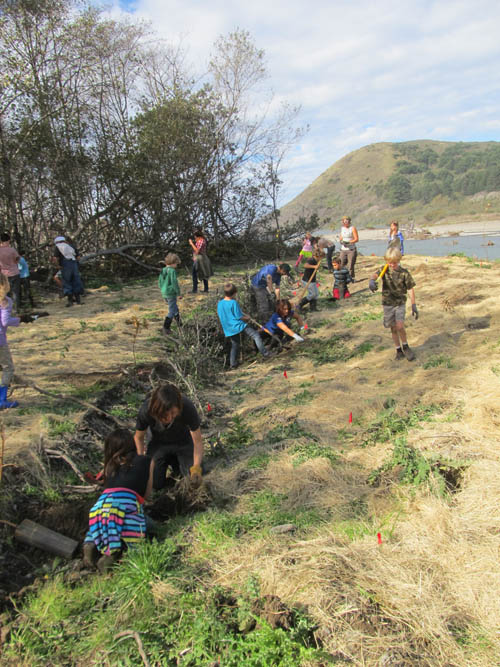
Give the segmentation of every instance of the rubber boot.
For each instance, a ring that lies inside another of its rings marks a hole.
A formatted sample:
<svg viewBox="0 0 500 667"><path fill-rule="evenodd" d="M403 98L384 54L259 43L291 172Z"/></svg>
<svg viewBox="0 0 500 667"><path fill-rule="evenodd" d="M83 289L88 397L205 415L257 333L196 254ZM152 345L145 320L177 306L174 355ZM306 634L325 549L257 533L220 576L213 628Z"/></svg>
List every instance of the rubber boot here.
<svg viewBox="0 0 500 667"><path fill-rule="evenodd" d="M76 294L75 296L75 300L76 304L81 305L81 298L80 294Z"/></svg>
<svg viewBox="0 0 500 667"><path fill-rule="evenodd" d="M315 312L318 310L317 305L317 299L312 299L310 302L310 310L311 312Z"/></svg>
<svg viewBox="0 0 500 667"><path fill-rule="evenodd" d="M177 315L174 316L174 318L178 326L179 327L180 327L182 323L181 320L180 315L178 312Z"/></svg>
<svg viewBox="0 0 500 667"><path fill-rule="evenodd" d="M108 572L116 562L118 559L119 553L115 553L110 555L102 555L97 562L97 568L100 573L104 574Z"/></svg>
<svg viewBox="0 0 500 667"><path fill-rule="evenodd" d="M308 304L309 302L310 301L306 298L308 297L304 297L299 303L297 307L297 309L299 313L302 312L304 306Z"/></svg>
<svg viewBox="0 0 500 667"><path fill-rule="evenodd" d="M73 298L72 294L68 294L67 296L67 300L66 307L71 307L73 304Z"/></svg>
<svg viewBox="0 0 500 667"><path fill-rule="evenodd" d="M170 328L172 320L173 319L167 316L164 321L163 328L163 333L167 335L170 333Z"/></svg>
<svg viewBox="0 0 500 667"><path fill-rule="evenodd" d="M85 542L83 546L83 563L85 567L90 568L95 568L97 560L98 552L96 545L92 542Z"/></svg>
<svg viewBox="0 0 500 667"><path fill-rule="evenodd" d="M16 407L19 405L17 401L11 401L7 400L8 385L0 385L0 410L2 410Z"/></svg>

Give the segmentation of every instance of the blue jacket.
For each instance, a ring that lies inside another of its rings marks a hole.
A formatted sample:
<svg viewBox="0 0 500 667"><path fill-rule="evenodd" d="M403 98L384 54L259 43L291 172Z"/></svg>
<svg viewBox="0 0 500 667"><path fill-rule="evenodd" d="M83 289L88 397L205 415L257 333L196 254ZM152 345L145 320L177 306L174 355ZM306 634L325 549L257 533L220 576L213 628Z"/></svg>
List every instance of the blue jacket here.
<svg viewBox="0 0 500 667"><path fill-rule="evenodd" d="M243 314L237 301L233 299L222 299L217 306L217 313L225 335L227 337L238 334L246 328L247 323L242 320Z"/></svg>
<svg viewBox="0 0 500 667"><path fill-rule="evenodd" d="M272 279L272 282L278 286L280 285L281 278L281 274L279 273L278 268L275 264L269 264L260 269L251 279L251 285L254 287L263 288L267 288L267 275L271 275Z"/></svg>

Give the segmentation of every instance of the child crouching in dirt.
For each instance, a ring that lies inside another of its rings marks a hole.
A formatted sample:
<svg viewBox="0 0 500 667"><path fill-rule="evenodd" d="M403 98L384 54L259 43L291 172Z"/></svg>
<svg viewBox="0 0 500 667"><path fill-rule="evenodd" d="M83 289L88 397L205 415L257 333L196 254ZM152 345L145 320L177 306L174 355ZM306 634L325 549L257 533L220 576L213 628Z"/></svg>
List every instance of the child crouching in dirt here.
<svg viewBox="0 0 500 667"><path fill-rule="evenodd" d="M230 369L236 369L239 364L238 358L240 347L240 334L244 333L254 341L256 346L259 351L265 358L269 356L269 352L266 349L258 331L250 326L247 322L250 318L242 312L239 304L235 298L237 291L236 285L227 282L224 286L224 298L217 304L217 313L223 329L225 337L232 344L229 353L229 365Z"/></svg>
<svg viewBox="0 0 500 667"><path fill-rule="evenodd" d="M118 558L124 548L131 548L138 545L144 539L146 532L146 522L143 510L144 501L149 497L152 488L154 463L149 456L138 455L133 435L127 429L116 429L107 436L104 447L104 491L91 509L89 515L89 530L85 539L83 549L83 560L85 565L89 567L97 566L100 572L106 572Z"/></svg>
<svg viewBox="0 0 500 667"><path fill-rule="evenodd" d="M353 280L347 267L342 267L340 258L337 257L332 260L333 274L334 280L332 294L334 300L339 300L343 298L349 298L351 295L348 290L348 284L354 281Z"/></svg>
<svg viewBox="0 0 500 667"><path fill-rule="evenodd" d="M263 326L262 331L272 337L276 335L279 339L285 334L299 342L304 342L304 338L292 330L290 326L292 318L296 319L303 331L305 328L304 322L299 314L292 309L291 302L285 299L279 299L276 304L276 310L267 323Z"/></svg>
<svg viewBox="0 0 500 667"><path fill-rule="evenodd" d="M17 407L18 401L9 401L7 398L8 388L14 373L14 367L6 336L8 326L18 326L20 322L20 318L11 316L13 305L13 301L7 295L11 287L7 276L0 272L0 364L2 367L2 376L0 390L0 410Z"/></svg>
<svg viewBox="0 0 500 667"><path fill-rule="evenodd" d="M172 253L168 253L165 258L166 267L161 271L158 282L162 295L168 305L168 313L164 321L163 328L163 332L166 334L170 333L171 322L174 318L179 326L180 324L180 316L176 298L180 298L180 288L178 282L176 269L180 264L180 259L177 254Z"/></svg>
<svg viewBox="0 0 500 667"><path fill-rule="evenodd" d="M384 314L383 319L384 326L391 329L392 336L396 349L396 361L405 358L409 361L415 360L415 354L408 345L404 324L407 295L409 292L412 309L412 316L418 319L418 311L415 301L414 287L415 283L409 271L400 266L401 254L399 249L392 247L387 250L384 257L388 267L382 278L382 302ZM382 268L374 274L369 282L369 288L373 292L379 289L376 281L383 270Z"/></svg>

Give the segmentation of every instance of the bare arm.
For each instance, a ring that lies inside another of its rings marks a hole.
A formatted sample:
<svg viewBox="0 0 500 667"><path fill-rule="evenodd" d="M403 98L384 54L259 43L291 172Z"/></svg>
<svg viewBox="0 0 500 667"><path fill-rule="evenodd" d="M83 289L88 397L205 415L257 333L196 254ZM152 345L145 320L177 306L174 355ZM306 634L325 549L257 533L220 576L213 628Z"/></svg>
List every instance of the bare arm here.
<svg viewBox="0 0 500 667"><path fill-rule="evenodd" d="M198 254L198 249L191 239L189 239L189 243L191 247L196 254Z"/></svg>
<svg viewBox="0 0 500 667"><path fill-rule="evenodd" d="M201 431L200 427L194 431L191 431L191 435L193 440L193 466L201 466L203 458L204 449L203 444Z"/></svg>
<svg viewBox="0 0 500 667"><path fill-rule="evenodd" d="M300 327L304 326L304 321L300 314L294 311L293 315L294 319L296 319Z"/></svg>
<svg viewBox="0 0 500 667"><path fill-rule="evenodd" d="M413 305L416 303L415 299L415 295L414 288L410 288L412 289L408 290L408 293L410 297L411 304Z"/></svg>
<svg viewBox="0 0 500 667"><path fill-rule="evenodd" d="M355 243L356 243L360 240L359 239L358 233L356 227L353 227L353 237L352 241Z"/></svg>
<svg viewBox="0 0 500 667"><path fill-rule="evenodd" d="M295 333L286 325L284 323L280 322L281 323L277 323L277 326L289 336L292 337L294 337Z"/></svg>
<svg viewBox="0 0 500 667"><path fill-rule="evenodd" d="M143 455L145 451L145 437L146 431L139 431L137 430L134 435L134 438L138 455Z"/></svg>

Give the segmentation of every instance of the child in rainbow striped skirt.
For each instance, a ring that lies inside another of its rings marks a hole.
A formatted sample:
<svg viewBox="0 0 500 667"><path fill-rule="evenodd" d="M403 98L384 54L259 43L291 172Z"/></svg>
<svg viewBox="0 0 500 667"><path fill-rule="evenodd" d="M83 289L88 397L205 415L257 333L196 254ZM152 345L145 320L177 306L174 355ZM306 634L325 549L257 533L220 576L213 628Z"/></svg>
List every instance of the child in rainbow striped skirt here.
<svg viewBox="0 0 500 667"><path fill-rule="evenodd" d="M83 549L83 561L86 566L97 566L100 572L106 572L118 558L124 548L132 548L144 539L146 532L146 521L142 505L151 493L154 463L149 456L138 455L133 435L127 429L116 429L105 439L104 454L104 491L91 509L89 515L89 530L85 539Z"/></svg>

